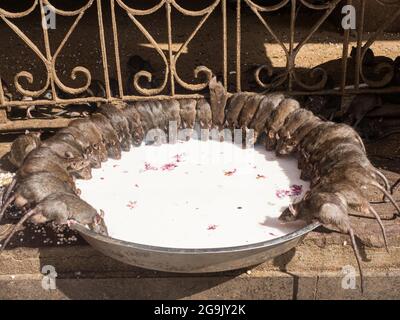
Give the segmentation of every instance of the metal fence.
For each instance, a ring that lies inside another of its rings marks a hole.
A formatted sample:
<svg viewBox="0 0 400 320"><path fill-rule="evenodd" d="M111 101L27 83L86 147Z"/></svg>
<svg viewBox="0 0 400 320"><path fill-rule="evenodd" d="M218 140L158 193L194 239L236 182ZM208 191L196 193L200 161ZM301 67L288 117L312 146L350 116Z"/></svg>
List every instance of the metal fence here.
<svg viewBox="0 0 400 320"><path fill-rule="evenodd" d="M315 80L312 84L305 82L298 75L295 60L300 51L337 7L352 4L352 0L333 0L325 2L309 0L289 0L275 1L273 5L265 6L257 4L250 0L236 0L235 34L228 34L227 19L227 0L216 0L206 8L198 10L189 10L180 5L177 0L162 0L152 8L144 9L136 9L127 5L123 0L107 0L107 10L111 10L110 14L111 18L109 25L104 22L104 3L100 0L88 0L84 6L77 10L67 11L57 8L48 0L32 0L31 7L22 12L10 12L0 7L0 16L3 26L9 28L29 47L45 66L47 73L43 87L37 90L27 89L22 83L32 84L35 80L33 75L28 71L20 71L14 77L14 87L21 95L30 99L13 99L4 91L4 82L0 87L0 132L12 128L7 117L7 108L15 106L27 108L32 105L55 106L93 102L129 101L152 98L165 99L203 96L204 90L215 71L211 66L198 66L193 70L197 83L184 82L177 70L180 57L211 15L217 10L222 13L221 22L222 37L219 41L210 45L210 50L220 50L222 54L222 75L221 80L227 87L229 74L233 71L236 77L234 91L242 91L242 30L243 8L248 7L254 13L253 18L261 22L266 32L282 49L286 58L286 67L268 83L259 75L263 73L274 74L273 67L265 65L259 66L254 73L255 81L262 91L282 91L295 95L326 94L344 95L366 92L388 93L400 92L400 87L393 85L394 64L384 62L375 66L375 71L380 75L380 79L370 78L364 73L362 61L368 49L374 42L400 15L400 1L360 0L357 15L357 47L355 53L354 83L349 87L347 82L350 30L343 30L341 69L341 82L337 87L331 88L327 87L328 72L321 68L313 68L308 75ZM92 80L91 71L84 66L72 66L71 78L75 80L78 75L85 78L85 84L80 87L67 86L60 80L56 66L57 59L86 12L95 6L97 10L97 23L105 86L105 95L96 97L80 97L88 88ZM143 69L135 75L132 84L138 95L130 95L125 92L122 66L120 59L120 47L117 9L127 14L132 23L145 37L152 47L162 59L165 65L164 78L155 88L141 87L143 79L150 80L152 75ZM73 17L74 22L57 48L52 50L48 29L42 22L42 31L45 50L43 51L16 25L15 20L28 16L39 10L42 21L46 21L46 13L48 9L58 16ZM364 24L365 8L373 1L392 8L392 15L374 32L365 41ZM192 32L176 51L172 49L174 31L171 16L172 9L185 16L197 17L200 21ZM151 15L160 10L165 11L165 21L159 22L164 24L168 34L168 49L164 52L153 36L139 20L138 17ZM296 10L300 5L321 13L320 18L305 37L296 45L294 37L296 26ZM283 8L290 10L289 41L285 44L277 35L265 14L277 12ZM235 62L228 60L228 39L235 39ZM109 64L114 64L116 72L116 93L111 89ZM113 48L107 47L105 39L105 31L111 28L113 37ZM32 127L34 119L28 119L18 124L17 128ZM186 89L188 93L182 94L176 92L176 85ZM43 94L50 89L52 98L43 99ZM235 65L235 70L228 70L231 64ZM59 95L60 91L69 95ZM0 82L2 72L0 65ZM164 94L167 87L168 94ZM113 54L110 59L110 50ZM199 83L200 78L205 80Z"/></svg>

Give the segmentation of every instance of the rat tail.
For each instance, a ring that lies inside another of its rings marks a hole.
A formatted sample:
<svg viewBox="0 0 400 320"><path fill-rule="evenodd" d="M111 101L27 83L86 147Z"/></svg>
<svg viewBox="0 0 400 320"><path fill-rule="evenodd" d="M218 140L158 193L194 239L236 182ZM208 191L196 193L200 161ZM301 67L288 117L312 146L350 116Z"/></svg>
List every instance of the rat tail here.
<svg viewBox="0 0 400 320"><path fill-rule="evenodd" d="M3 217L5 212L7 209L15 199L15 196L12 196L4 203L3 204L1 207L0 212L0 221L1 221Z"/></svg>
<svg viewBox="0 0 400 320"><path fill-rule="evenodd" d="M374 208L370 205L369 206L369 210L375 217L381 229L385 245L386 250L389 254L388 244L387 240L386 231L384 226L380 217Z"/></svg>
<svg viewBox="0 0 400 320"><path fill-rule="evenodd" d="M3 194L2 199L2 203L5 203L8 199L16 184L17 178L14 176L11 182L7 187L4 193Z"/></svg>
<svg viewBox="0 0 400 320"><path fill-rule="evenodd" d="M400 208L399 206L395 201L388 191L383 187L379 184L378 183L374 184L370 184L380 190L389 200L393 205L395 207L399 214L400 216Z"/></svg>
<svg viewBox="0 0 400 320"><path fill-rule="evenodd" d="M349 234L354 252L357 263L359 270L361 285L361 292L364 293L364 278L361 263L361 257L359 252L358 247L355 240L354 232L352 228L349 228Z"/></svg>

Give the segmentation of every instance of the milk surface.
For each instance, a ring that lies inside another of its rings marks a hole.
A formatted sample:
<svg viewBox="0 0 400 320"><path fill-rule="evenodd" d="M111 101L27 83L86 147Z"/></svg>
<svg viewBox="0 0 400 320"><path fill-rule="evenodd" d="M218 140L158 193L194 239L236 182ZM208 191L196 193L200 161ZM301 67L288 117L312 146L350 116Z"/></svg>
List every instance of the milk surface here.
<svg viewBox="0 0 400 320"><path fill-rule="evenodd" d="M301 180L296 160L292 158L279 158L259 146L247 149L229 142L191 140L186 142L156 146L143 145L128 152L123 152L121 161L109 159L100 169L93 169L91 180L77 180L77 186L82 192L81 197L97 209L102 209L105 213L105 220L110 237L140 244L176 248L219 248L252 244L276 238L295 231L304 226L302 222L284 223L278 220L279 216L288 205L302 198L309 187L309 183Z"/></svg>

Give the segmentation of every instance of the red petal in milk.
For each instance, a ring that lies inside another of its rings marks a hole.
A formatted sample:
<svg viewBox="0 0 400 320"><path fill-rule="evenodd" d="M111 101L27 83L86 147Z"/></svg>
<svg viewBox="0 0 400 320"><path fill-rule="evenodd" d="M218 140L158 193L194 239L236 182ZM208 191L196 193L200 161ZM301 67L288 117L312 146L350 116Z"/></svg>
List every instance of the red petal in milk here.
<svg viewBox="0 0 400 320"><path fill-rule="evenodd" d="M235 169L231 171L225 171L224 174L226 176L232 176L235 172L236 174L236 169Z"/></svg>
<svg viewBox="0 0 400 320"><path fill-rule="evenodd" d="M150 164L151 163L145 162L144 167L146 168L143 170L147 171L152 170L154 171L159 169L155 167Z"/></svg>
<svg viewBox="0 0 400 320"><path fill-rule="evenodd" d="M211 225L209 225L207 229L208 230L215 230L217 227L217 225L213 224Z"/></svg>
<svg viewBox="0 0 400 320"><path fill-rule="evenodd" d="M276 196L279 198L283 198L287 196L290 196L291 194L292 193L288 190L277 190L276 192Z"/></svg>
<svg viewBox="0 0 400 320"><path fill-rule="evenodd" d="M164 165L160 168L164 171L168 170L169 171L170 171L176 168L178 166L174 163L168 163Z"/></svg>
<svg viewBox="0 0 400 320"><path fill-rule="evenodd" d="M293 185L290 187L291 191L291 195L293 196L297 196L301 194L303 189L303 186L301 185Z"/></svg>
<svg viewBox="0 0 400 320"><path fill-rule="evenodd" d="M256 179L264 179L267 178L263 175L257 174Z"/></svg>
<svg viewBox="0 0 400 320"><path fill-rule="evenodd" d="M137 201L129 201L127 205L128 208L132 210L133 209L136 207L137 203Z"/></svg>
<svg viewBox="0 0 400 320"><path fill-rule="evenodd" d="M301 185L292 185L291 187L290 185L290 190L277 190L276 192L276 196L279 198L281 198L289 196L297 196L301 194L302 192L303 186Z"/></svg>

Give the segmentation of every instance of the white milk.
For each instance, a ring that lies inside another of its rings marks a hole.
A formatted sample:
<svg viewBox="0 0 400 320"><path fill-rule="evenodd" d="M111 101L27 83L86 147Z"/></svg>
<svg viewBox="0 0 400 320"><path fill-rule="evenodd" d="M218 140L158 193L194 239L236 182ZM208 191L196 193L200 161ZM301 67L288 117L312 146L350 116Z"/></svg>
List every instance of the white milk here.
<svg viewBox="0 0 400 320"><path fill-rule="evenodd" d="M285 223L279 222L278 217L289 204L302 197L309 188L309 184L299 178L300 173L295 158L277 158L273 152L267 152L261 146L254 149L244 149L228 142L190 140L192 141L158 146L141 146L133 149L128 153L124 152L121 160L110 160L102 165L102 169L93 169L93 178L87 181L81 180L77 181L77 185L82 191L81 197L97 209L102 209L105 213L105 220L110 237L136 243L163 247L184 248L214 248L244 245L265 241L290 233L304 226L301 222Z"/></svg>

